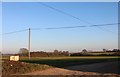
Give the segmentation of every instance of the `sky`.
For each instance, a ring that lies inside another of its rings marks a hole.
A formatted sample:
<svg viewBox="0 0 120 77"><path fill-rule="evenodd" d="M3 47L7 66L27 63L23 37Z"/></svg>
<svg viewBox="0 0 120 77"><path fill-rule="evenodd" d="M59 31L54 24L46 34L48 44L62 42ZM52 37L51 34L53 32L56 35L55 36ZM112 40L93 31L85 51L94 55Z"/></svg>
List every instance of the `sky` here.
<svg viewBox="0 0 120 77"><path fill-rule="evenodd" d="M2 4L0 2L0 34L2 34ZM0 35L0 52L2 49L2 39Z"/></svg>
<svg viewBox="0 0 120 77"><path fill-rule="evenodd" d="M73 17L69 16L57 11L45 6L44 6L39 2L5 2L3 3L2 4L2 30L3 34L2 38L2 53L18 53L20 48L27 48L28 46L28 31L24 31L16 33L10 34L4 34L5 33L17 31L26 29L31 28L44 28L59 27L63 27L82 26L87 26L97 24L101 24L118 23L118 3L116 2L44 2L44 4L49 5L47 6L53 7L73 16L74 16L80 19L80 20L77 19ZM111 49L118 48L118 35L117 33L118 29L118 25L107 25L109 26L91 27L84 27L69 29L64 29L48 30L44 29L40 30L31 30L31 51L52 51L56 49L61 50L67 50L71 52L78 52L82 50L82 49L93 50L102 50L103 48L107 49Z"/></svg>

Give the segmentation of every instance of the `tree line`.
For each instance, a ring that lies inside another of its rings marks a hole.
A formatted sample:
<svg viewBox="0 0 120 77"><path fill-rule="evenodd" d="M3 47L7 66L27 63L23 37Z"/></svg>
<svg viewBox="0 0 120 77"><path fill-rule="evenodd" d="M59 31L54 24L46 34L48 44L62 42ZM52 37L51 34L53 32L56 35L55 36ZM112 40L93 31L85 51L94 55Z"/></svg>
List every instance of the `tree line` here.
<svg viewBox="0 0 120 77"><path fill-rule="evenodd" d="M48 52L42 51L30 52L30 56L33 57L50 57L63 56L69 56L69 52L67 51L61 51L55 50L52 52ZM25 48L21 48L19 52L19 55L22 56L28 56L29 51Z"/></svg>
<svg viewBox="0 0 120 77"><path fill-rule="evenodd" d="M107 49L103 49L103 51L102 52L104 52L102 54L91 54L85 49L82 50L82 52L78 52L78 53L69 53L69 51L59 51L59 50L55 50L53 52L37 51L36 52L30 52L30 55L31 57L57 57L57 56L60 57L60 56L120 56L120 50L119 49L107 50ZM18 54L21 56L28 56L28 54L29 52L27 48L20 48L20 50ZM114 52L115 53L109 54L109 52ZM93 53L99 53L99 52L93 52ZM106 53L107 51L108 53ZM101 52L100 52L101 53Z"/></svg>

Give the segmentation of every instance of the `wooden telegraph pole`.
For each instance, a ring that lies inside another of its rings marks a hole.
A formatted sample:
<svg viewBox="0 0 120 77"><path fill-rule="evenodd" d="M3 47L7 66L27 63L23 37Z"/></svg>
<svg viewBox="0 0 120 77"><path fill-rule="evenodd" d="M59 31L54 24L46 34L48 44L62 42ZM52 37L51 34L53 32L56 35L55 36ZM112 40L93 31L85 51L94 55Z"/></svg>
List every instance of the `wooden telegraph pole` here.
<svg viewBox="0 0 120 77"><path fill-rule="evenodd" d="M29 55L28 53L29 57L29 61L30 59L30 29L29 27L28 38L28 47Z"/></svg>

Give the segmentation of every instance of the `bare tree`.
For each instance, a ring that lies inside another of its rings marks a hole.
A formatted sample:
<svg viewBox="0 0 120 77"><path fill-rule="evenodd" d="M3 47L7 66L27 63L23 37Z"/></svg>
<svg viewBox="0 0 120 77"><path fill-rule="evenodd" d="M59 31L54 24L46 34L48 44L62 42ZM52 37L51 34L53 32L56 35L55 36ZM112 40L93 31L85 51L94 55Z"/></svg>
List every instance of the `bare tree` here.
<svg viewBox="0 0 120 77"><path fill-rule="evenodd" d="M87 52L87 50L85 49L83 49L82 52Z"/></svg>
<svg viewBox="0 0 120 77"><path fill-rule="evenodd" d="M21 56L28 56L29 51L28 50L27 48L20 48L19 53Z"/></svg>

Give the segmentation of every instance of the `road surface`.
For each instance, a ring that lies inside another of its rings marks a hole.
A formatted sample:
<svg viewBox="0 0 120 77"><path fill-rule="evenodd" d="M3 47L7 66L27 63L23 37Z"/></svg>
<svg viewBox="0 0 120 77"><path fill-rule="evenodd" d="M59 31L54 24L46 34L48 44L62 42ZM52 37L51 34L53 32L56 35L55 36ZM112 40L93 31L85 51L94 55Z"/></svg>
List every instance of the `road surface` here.
<svg viewBox="0 0 120 77"><path fill-rule="evenodd" d="M113 74L114 75L119 72L120 73L118 65L119 65L118 62L105 62L103 63L99 63L86 65L82 65L72 66L61 68L52 68L45 70L41 71L37 71L24 74L25 75L99 75L106 74L110 75Z"/></svg>

